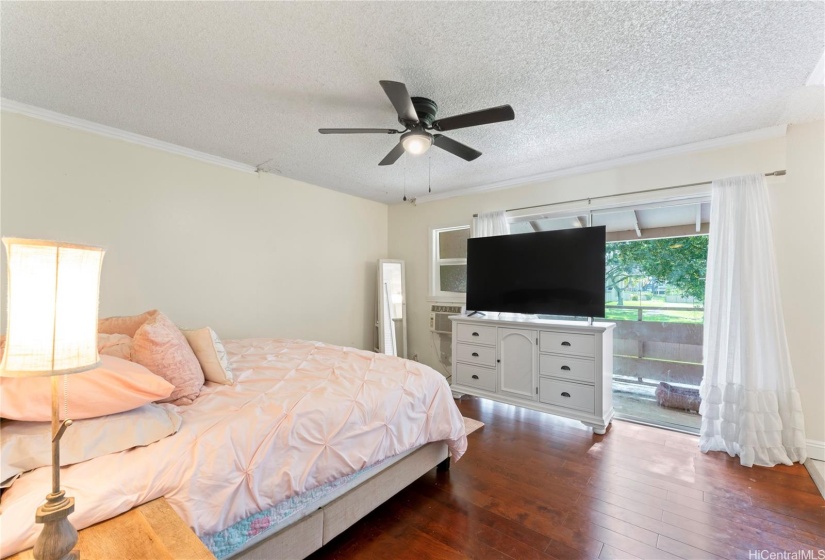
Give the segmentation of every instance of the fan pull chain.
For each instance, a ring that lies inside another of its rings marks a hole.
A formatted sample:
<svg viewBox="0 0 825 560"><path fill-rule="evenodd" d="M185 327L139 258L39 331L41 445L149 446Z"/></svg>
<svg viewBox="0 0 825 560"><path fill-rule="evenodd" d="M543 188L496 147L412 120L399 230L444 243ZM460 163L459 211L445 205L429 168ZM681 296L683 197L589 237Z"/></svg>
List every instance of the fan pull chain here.
<svg viewBox="0 0 825 560"><path fill-rule="evenodd" d="M431 186L431 152L428 156L428 193L432 193Z"/></svg>
<svg viewBox="0 0 825 560"><path fill-rule="evenodd" d="M406 183L407 161L407 155L405 152L404 157L404 176L403 197L403 201L407 202L406 191Z"/></svg>

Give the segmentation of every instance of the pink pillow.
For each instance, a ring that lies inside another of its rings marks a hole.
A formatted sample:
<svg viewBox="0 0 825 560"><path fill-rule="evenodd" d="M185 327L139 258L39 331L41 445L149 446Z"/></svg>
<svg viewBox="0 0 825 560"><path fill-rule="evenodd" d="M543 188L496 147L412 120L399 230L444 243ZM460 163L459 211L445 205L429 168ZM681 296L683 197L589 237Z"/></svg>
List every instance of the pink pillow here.
<svg viewBox="0 0 825 560"><path fill-rule="evenodd" d="M151 310L135 316L111 317L99 320L98 331L99 334L122 334L134 338L136 331L150 318L155 316L160 312L157 310Z"/></svg>
<svg viewBox="0 0 825 560"><path fill-rule="evenodd" d="M156 400L167 398L172 392L175 386L140 365L104 354L101 367L84 372L68 375L68 404L69 418L74 419L92 418L131 410ZM11 378L0 378L0 416L8 419L28 421L49 421L51 417L51 381L49 377ZM61 396L60 408L62 413L63 378L60 378Z"/></svg>
<svg viewBox="0 0 825 560"><path fill-rule="evenodd" d="M145 322L134 332L131 360L142 365L173 384L175 388L169 397L158 402L171 402L177 405L191 404L198 395L204 383L204 374L196 356L180 330L168 317L157 311L152 311Z"/></svg>
<svg viewBox="0 0 825 560"><path fill-rule="evenodd" d="M98 350L99 354L112 356L131 361L131 354L133 342L132 338L123 334L98 334Z"/></svg>

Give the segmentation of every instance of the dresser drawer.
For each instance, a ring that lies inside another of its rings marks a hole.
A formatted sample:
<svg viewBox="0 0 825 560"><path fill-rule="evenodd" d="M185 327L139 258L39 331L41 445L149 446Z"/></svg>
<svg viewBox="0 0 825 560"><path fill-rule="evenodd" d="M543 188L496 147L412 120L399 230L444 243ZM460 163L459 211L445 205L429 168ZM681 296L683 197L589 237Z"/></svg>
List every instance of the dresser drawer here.
<svg viewBox="0 0 825 560"><path fill-rule="evenodd" d="M579 410L590 413L595 413L595 392L593 386L551 379L541 377L539 383L539 398L540 402L553 405Z"/></svg>
<svg viewBox="0 0 825 560"><path fill-rule="evenodd" d="M455 360L484 366L495 367L496 363L496 348L459 343L457 343Z"/></svg>
<svg viewBox="0 0 825 560"><path fill-rule="evenodd" d="M458 323L456 326L457 337L457 341L488 345L496 345L496 327L471 324Z"/></svg>
<svg viewBox="0 0 825 560"><path fill-rule="evenodd" d="M549 376L591 383L595 383L595 365L594 360L590 359L567 356L541 354L539 360L539 375Z"/></svg>
<svg viewBox="0 0 825 560"><path fill-rule="evenodd" d="M595 355L595 336L587 334L575 334L560 332L550 332L542 331L540 334L540 351L592 357Z"/></svg>
<svg viewBox="0 0 825 560"><path fill-rule="evenodd" d="M496 369L485 368L468 364L460 363L456 363L456 372L457 382L461 385L483 389L488 391L495 392L496 388Z"/></svg>

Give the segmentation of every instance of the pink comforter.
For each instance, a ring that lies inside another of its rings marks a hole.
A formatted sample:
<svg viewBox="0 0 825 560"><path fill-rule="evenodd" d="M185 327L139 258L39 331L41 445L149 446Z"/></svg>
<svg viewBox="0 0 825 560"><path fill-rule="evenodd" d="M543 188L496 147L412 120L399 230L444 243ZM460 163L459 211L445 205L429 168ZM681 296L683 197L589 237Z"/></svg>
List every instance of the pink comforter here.
<svg viewBox="0 0 825 560"><path fill-rule="evenodd" d="M253 339L225 342L237 381L234 386L207 384L194 404L176 408L184 419L179 433L151 445L101 457L61 469L62 487L76 499L76 512L69 518L78 529L112 517L163 495L177 512L198 534L211 534L294 495L356 471L382 459L432 441L446 440L455 461L465 452L467 445L463 421L444 376L419 363L359 350L306 341L279 339ZM5 557L32 545L40 527L34 524L34 512L50 488L50 467L25 473L2 497L0 504L0 556Z"/></svg>

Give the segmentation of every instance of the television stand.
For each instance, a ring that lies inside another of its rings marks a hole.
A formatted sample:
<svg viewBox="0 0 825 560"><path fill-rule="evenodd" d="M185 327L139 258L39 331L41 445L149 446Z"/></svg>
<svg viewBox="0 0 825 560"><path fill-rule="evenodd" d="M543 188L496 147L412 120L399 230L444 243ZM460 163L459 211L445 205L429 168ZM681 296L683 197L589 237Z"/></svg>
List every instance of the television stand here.
<svg viewBox="0 0 825 560"><path fill-rule="evenodd" d="M604 434L614 415L612 402L613 336L614 323L550 320L524 317L514 318L470 317L452 315L453 352L452 389L454 394L468 394L577 420L592 428L595 434Z"/></svg>
<svg viewBox="0 0 825 560"><path fill-rule="evenodd" d="M486 314L480 311L473 311L465 316L469 317L478 316L482 317L486 317Z"/></svg>

